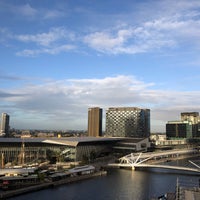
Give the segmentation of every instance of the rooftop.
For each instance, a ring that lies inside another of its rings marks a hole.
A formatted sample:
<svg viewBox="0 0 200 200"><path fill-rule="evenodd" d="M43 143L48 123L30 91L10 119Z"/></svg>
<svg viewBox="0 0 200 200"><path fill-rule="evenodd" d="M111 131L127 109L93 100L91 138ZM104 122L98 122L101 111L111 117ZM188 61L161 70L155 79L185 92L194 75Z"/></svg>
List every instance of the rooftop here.
<svg viewBox="0 0 200 200"><path fill-rule="evenodd" d="M56 137L52 138L0 138L0 143L23 143L21 142L28 143L43 143L56 144L61 145L76 146L80 143L97 142L105 142L120 141L125 138L123 138L99 137L71 137L59 138Z"/></svg>

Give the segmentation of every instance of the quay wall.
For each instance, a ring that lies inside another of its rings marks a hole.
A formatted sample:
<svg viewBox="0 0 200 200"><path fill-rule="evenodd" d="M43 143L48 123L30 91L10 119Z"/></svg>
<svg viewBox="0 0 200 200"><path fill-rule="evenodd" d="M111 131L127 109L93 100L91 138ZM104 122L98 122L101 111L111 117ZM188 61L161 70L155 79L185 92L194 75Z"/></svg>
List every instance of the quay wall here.
<svg viewBox="0 0 200 200"><path fill-rule="evenodd" d="M100 171L90 174L77 176L65 178L65 179L57 181L45 183L40 184L28 187L14 190L0 192L0 199L5 200L12 197L20 195L27 193L38 191L40 190L49 188L71 183L76 182L83 180L89 179L95 177L107 175L107 171Z"/></svg>

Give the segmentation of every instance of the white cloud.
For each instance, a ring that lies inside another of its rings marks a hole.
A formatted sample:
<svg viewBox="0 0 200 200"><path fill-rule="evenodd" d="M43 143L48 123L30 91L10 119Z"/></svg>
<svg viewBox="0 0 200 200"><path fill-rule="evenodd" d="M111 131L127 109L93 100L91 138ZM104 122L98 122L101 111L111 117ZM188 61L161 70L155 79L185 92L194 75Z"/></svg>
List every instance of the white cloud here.
<svg viewBox="0 0 200 200"><path fill-rule="evenodd" d="M172 47L174 46L176 42L172 38L166 37L166 35L156 30L151 30L147 28L143 27L138 27L136 28L132 27L134 28L121 29L117 30L117 31L116 35L111 32L98 32L87 35L84 39L84 42L94 49L98 51L103 53L116 54L122 54L126 53L129 54L133 54L150 51L164 47Z"/></svg>
<svg viewBox="0 0 200 200"><path fill-rule="evenodd" d="M47 19L53 19L61 17L64 17L65 15L65 13L61 11L57 10L46 10L44 13L44 17L42 18Z"/></svg>
<svg viewBox="0 0 200 200"><path fill-rule="evenodd" d="M104 17L101 15L96 19L104 21L106 18L108 22L103 28L93 24L87 23L89 24L80 23L82 31L78 32L72 31L64 27L56 27L52 28L48 31L32 34L9 34L9 38L16 40L23 43L22 45L28 44L29 48L24 47L16 55L37 55L44 52L52 54L52 49L58 48L64 44L69 44L77 47L81 51L88 51L87 47L103 54L133 54L153 52L165 52L166 49L175 50L187 47L187 51L200 48L200 15L198 11L200 7L200 3L196 1L189 2L184 0L176 2L172 0L167 0L165 1L152 1L150 5L149 2L135 3L136 7L130 9L131 12L121 15L117 15L115 23L113 20L109 21L107 13ZM47 19L65 16L63 8L55 9L44 9L38 8L38 10L34 9L30 4L16 6L17 12L21 11L24 16L30 12L30 16L42 16ZM1 37L7 33L0 31ZM90 18L91 12L87 12L88 18ZM78 20L81 16L80 11L77 17ZM1 38L8 38L7 35ZM70 12L73 14L74 10Z"/></svg>
<svg viewBox="0 0 200 200"><path fill-rule="evenodd" d="M103 53L116 54L125 53L132 54L144 52L150 52L154 50L166 48L173 48L187 44L194 46L199 45L200 35L200 20L191 18L182 19L183 16L176 15L164 18L161 18L150 21L145 22L139 26L134 26L116 30L104 31L92 33L85 36L84 41L87 45L96 50Z"/></svg>
<svg viewBox="0 0 200 200"><path fill-rule="evenodd" d="M63 52L67 52L73 50L74 50L77 48L73 45L60 45L62 46L58 46L50 48L46 48L38 49L34 50L28 49L21 51L17 52L16 55L19 56L33 57L38 55L41 54L48 54L55 55Z"/></svg>
<svg viewBox="0 0 200 200"><path fill-rule="evenodd" d="M114 33L104 32L96 32L85 36L84 41L86 43L91 47L103 52L117 51L114 49L120 48L128 39L132 34L132 30L126 29L122 29L117 31L116 35L112 34Z"/></svg>
<svg viewBox="0 0 200 200"><path fill-rule="evenodd" d="M6 10L6 12L10 12L10 13L15 15L19 17L19 16L24 17L25 17L25 19L35 18L33 17L37 16L38 12L38 11L29 4L28 3L26 4L20 4L22 5L18 4L19 5L10 4L10 2L0 2L1 6L0 11L2 7L4 9L4 13Z"/></svg>
<svg viewBox="0 0 200 200"><path fill-rule="evenodd" d="M58 8L58 9L54 7L53 9L47 9L44 5L39 7L33 3L29 4L29 3L24 4L23 2L20 2L17 4L12 3L8 1L1 1L0 4L0 12L2 11L17 16L17 18L22 18L23 16L23 20L45 20L49 20L56 19L62 17L63 17L66 15L66 11L64 7Z"/></svg>
<svg viewBox="0 0 200 200"><path fill-rule="evenodd" d="M44 46L48 46L55 42L56 42L63 39L68 39L73 40L74 36L73 33L71 33L62 27L58 27L56 28L52 28L49 32L45 33L42 33L33 35L18 35L12 36L16 39L23 42L33 42L39 45Z"/></svg>
<svg viewBox="0 0 200 200"><path fill-rule="evenodd" d="M88 46L102 53L107 54L133 54L157 51L157 50L174 49L181 47L185 47L186 44L188 48L200 48L200 15L197 9L200 8L200 3L196 1L189 2L185 1L179 1L177 2L169 0L170 1L154 2L150 5L147 3L136 4L138 9L136 12L140 16L140 20L129 13L126 15L133 19L128 21L127 26L123 25L123 27L118 26L105 29L91 33L85 36L84 41ZM120 35L120 32L125 33L125 34Z"/></svg>
<svg viewBox="0 0 200 200"><path fill-rule="evenodd" d="M61 27L57 27L55 28L51 28L49 32L46 32L38 34L33 35L35 34L27 35L29 34L23 35L12 35L12 38L20 41L26 43L33 43L33 44L32 48L19 51L15 54L18 56L28 56L32 57L36 56L40 54L49 54L53 55L58 54L64 52L68 52L68 51L76 49L76 45L71 44L67 44L65 43L70 43L74 40L75 36L72 32L67 31L65 28ZM33 45L36 44L36 46Z"/></svg>
<svg viewBox="0 0 200 200"><path fill-rule="evenodd" d="M162 126L162 130L164 131L166 122L170 120L174 120L181 112L188 111L200 111L199 101L200 95L199 91L194 91L190 92L186 91L164 91L153 89L155 83L146 83L134 77L121 75L114 77L106 77L102 79L76 79L57 81L53 81L38 85L34 84L13 90L1 91L2 95L0 95L2 110L3 110L4 105L2 104L4 101L11 104L12 111L11 115L19 112L21 116L17 116L23 121L23 115L26 116L27 114L32 116L32 121L40 115L41 122L36 125L33 124L34 128L46 127L48 120L48 125L52 122L51 129L55 128L55 123L59 124L60 128L71 129L71 128L75 129L78 127L82 129L87 129L87 108L94 106L99 106L105 109L116 106L118 107L123 106L134 106L144 108L150 108L152 113L152 130L156 130L154 122L158 119ZM62 118L63 119L59 122L58 118ZM12 95L14 94L21 94L19 95Z"/></svg>
<svg viewBox="0 0 200 200"><path fill-rule="evenodd" d="M17 9L19 13L25 16L35 16L37 14L37 10L33 8L28 4L24 5L20 6L14 8Z"/></svg>

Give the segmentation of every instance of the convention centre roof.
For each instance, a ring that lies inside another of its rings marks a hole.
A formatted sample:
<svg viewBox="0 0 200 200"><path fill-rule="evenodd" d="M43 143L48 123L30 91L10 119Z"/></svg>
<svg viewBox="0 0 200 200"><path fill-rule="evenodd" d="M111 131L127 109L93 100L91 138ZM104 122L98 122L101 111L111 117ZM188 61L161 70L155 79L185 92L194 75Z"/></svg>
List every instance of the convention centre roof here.
<svg viewBox="0 0 200 200"><path fill-rule="evenodd" d="M0 142L1 144L4 143L23 143L21 142L28 143L43 143L59 145L68 146L76 146L83 143L101 143L119 141L124 140L121 138L117 138L99 137L68 137L58 138L54 137L50 138L50 137L48 138L0 138Z"/></svg>

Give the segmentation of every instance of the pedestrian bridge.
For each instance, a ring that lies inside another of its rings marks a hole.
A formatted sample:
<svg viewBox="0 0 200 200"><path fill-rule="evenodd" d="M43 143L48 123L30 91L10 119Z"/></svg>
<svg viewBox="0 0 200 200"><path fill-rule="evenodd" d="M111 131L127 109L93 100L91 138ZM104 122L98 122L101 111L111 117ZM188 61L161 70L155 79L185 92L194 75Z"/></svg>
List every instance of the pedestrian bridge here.
<svg viewBox="0 0 200 200"><path fill-rule="evenodd" d="M138 167L147 168L159 168L168 169L179 170L191 172L199 172L200 174L200 169L195 168L191 168L179 166L162 165L146 165L148 164L144 165L146 164L142 164Z"/></svg>
<svg viewBox="0 0 200 200"><path fill-rule="evenodd" d="M145 153L135 154L131 153L131 154L124 156L119 159L119 163L112 163L107 165L112 167L127 168L132 168L132 170L134 170L138 168L155 168L164 169L179 170L187 172L191 172L200 173L200 166L191 161L188 161L194 166L196 167L192 168L190 167L174 166L161 164L157 164L159 159L159 163L165 161L163 162L168 161L172 159L175 160L180 156L187 155L191 155L199 153L196 149L186 149L182 150L174 150L161 152L157 152Z"/></svg>

